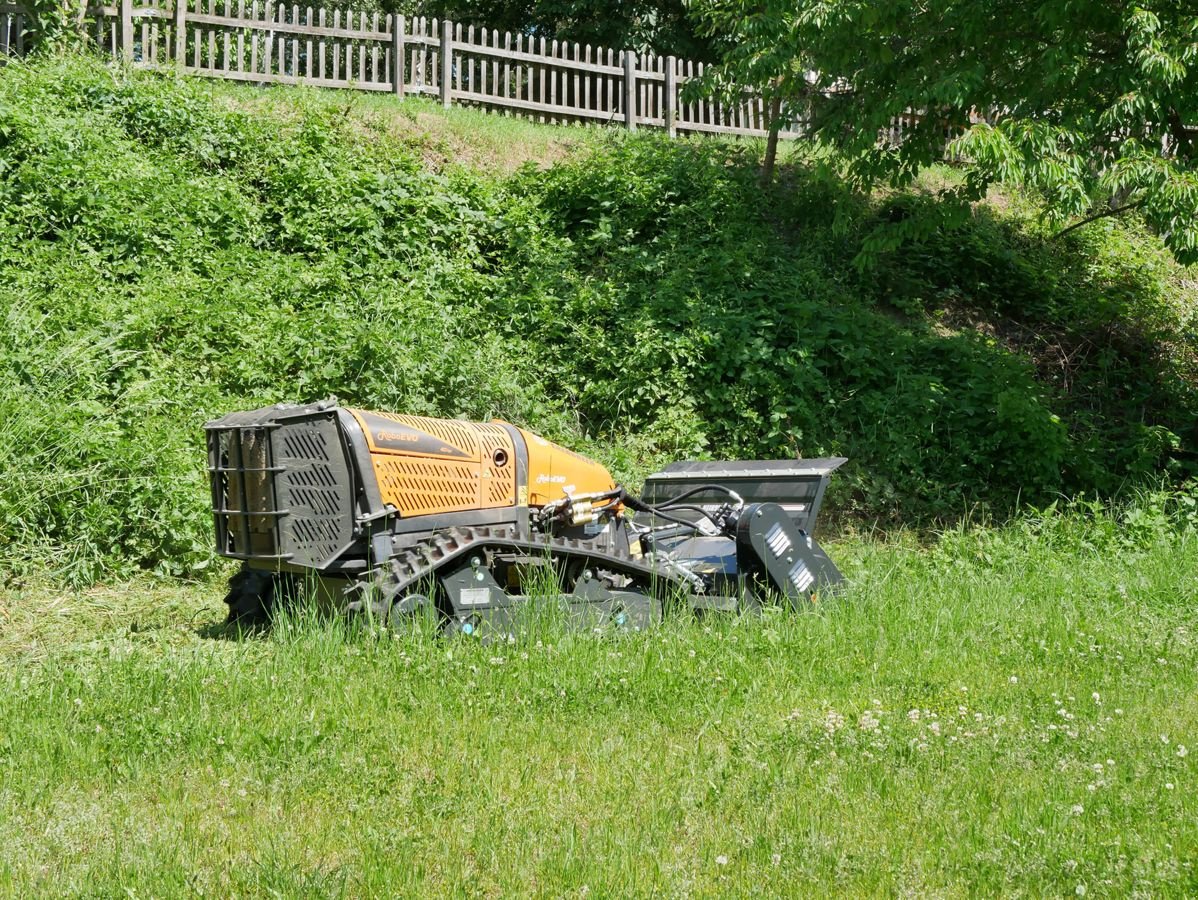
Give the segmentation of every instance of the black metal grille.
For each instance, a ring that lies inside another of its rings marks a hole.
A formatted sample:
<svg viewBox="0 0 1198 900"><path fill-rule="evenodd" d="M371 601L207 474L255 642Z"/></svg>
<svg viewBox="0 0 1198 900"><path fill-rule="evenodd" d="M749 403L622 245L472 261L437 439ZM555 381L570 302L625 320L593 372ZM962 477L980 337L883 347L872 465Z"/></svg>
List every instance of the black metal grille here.
<svg viewBox="0 0 1198 900"><path fill-rule="evenodd" d="M287 513L276 501L275 478L282 468L274 465L270 433L279 426L273 424L208 428L209 467L217 545L223 555L244 559L286 559L288 555L281 552L280 521Z"/></svg>
<svg viewBox="0 0 1198 900"><path fill-rule="evenodd" d="M223 555L246 560L282 562L324 568L347 547L353 537L354 493L350 470L335 413L272 409L232 415L208 425L209 468L218 548Z"/></svg>
<svg viewBox="0 0 1198 900"><path fill-rule="evenodd" d="M343 452L334 417L319 417L287 424L274 437L277 459L284 469L275 482L279 500L293 512L281 522L286 547L297 560L309 565L321 565L339 552L350 537L352 494Z"/></svg>

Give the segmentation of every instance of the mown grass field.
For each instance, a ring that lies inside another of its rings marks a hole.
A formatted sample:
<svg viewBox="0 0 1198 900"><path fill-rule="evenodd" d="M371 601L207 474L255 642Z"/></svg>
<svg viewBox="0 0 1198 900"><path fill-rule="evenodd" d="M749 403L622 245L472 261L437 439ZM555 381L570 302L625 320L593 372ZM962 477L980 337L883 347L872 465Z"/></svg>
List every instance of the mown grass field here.
<svg viewBox="0 0 1198 900"><path fill-rule="evenodd" d="M0 595L0 884L12 895L244 896L533 895L557 896L868 895L1191 895L1198 890L1198 809L1193 750L1198 750L1198 533L1137 513L1122 520L1052 516L1005 529L952 532L928 547L906 539L840 541L833 549L853 587L805 614L697 621L677 616L660 630L632 637L550 632L498 647L417 635L397 639L300 617L264 636L239 639L220 630L220 586L145 581L72 593L41 584L8 587Z"/></svg>

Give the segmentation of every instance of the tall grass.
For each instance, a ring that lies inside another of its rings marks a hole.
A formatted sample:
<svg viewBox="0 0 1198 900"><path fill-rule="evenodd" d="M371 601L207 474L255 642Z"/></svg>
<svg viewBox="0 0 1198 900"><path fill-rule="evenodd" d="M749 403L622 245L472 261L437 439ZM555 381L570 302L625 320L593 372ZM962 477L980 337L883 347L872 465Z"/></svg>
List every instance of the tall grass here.
<svg viewBox="0 0 1198 900"><path fill-rule="evenodd" d="M1198 788L1190 752L1197 744L1198 539L1176 502L1146 499L1117 516L1092 511L1052 512L1004 530L958 528L929 546L902 539L840 543L833 551L851 580L847 591L800 615L769 608L759 617L675 617L651 633L621 637L547 629L490 646L418 631L399 637L299 611L267 634L239 639L216 626L223 612L215 588L135 584L74 594L39 584L0 593L5 626L0 639L0 885L16 894L250 895L540 894L577 896L869 894L1188 895L1197 890Z"/></svg>

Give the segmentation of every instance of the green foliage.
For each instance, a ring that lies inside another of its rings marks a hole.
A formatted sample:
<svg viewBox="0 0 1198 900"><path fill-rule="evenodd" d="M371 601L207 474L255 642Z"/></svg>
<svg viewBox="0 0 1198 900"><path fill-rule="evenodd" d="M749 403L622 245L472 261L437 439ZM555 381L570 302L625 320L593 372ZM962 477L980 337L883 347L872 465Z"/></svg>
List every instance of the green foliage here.
<svg viewBox="0 0 1198 900"><path fill-rule="evenodd" d="M507 418L603 459L629 485L663 462L681 457L752 458L841 454L852 458L827 509L913 523L953 518L977 503L1002 516L1024 501L1047 503L1059 492L1114 491L1126 483L1185 476L1196 441L1194 308L1180 273L1153 237L1112 220L1055 242L1020 204L1000 214L982 209L950 235L933 205L913 194L875 201L801 159L787 170L787 191L771 197L758 187L752 148L709 141L670 142L660 137L590 136L586 153L505 179L453 168L434 174L420 158L421 143L394 136L381 100L372 113L353 112L344 94L292 91L271 94L122 72L69 55L7 66L0 75L0 318L0 554L8 567L50 564L63 575L84 581L141 568L178 573L201 572L211 561L201 424L229 410L329 396L370 407L439 415ZM905 244L879 251L879 266L862 275L850 263L878 222L912 222Z"/></svg>
<svg viewBox="0 0 1198 900"><path fill-rule="evenodd" d="M695 10L710 32L728 38L721 69L724 79L776 89L789 99L788 117L809 119L813 133L847 152L848 171L864 186L883 181L906 188L918 171L944 158L946 138L964 133L950 151L969 171L967 182L945 195L959 203L981 199L990 183L1022 184L1039 193L1044 213L1055 223L1135 208L1182 261L1198 261L1198 20L1192 6L1164 0L1136 4L1054 0L1029 5L1015 0L989 0L979 3L849 0L748 3L737 0L700 0ZM877 139L897 116L907 116L902 140L897 145ZM991 123L970 127L980 113Z"/></svg>
<svg viewBox="0 0 1198 900"><path fill-rule="evenodd" d="M504 314L544 325L565 309L559 328L545 333L551 355L558 348L555 382L591 429L605 435L632 419L664 428L676 453L706 452L720 458L844 454L858 463L847 475L871 514L946 515L969 499L1005 505L1063 490L1115 489L1121 479L1158 470L1173 458L1172 427L1194 446L1192 350L1170 354L1167 344L1192 321L1193 309L1170 284L1168 257L1141 240L1128 245L1117 229L1063 254L1025 218L978 213L962 231L936 228L937 212L918 198L901 198L870 214L855 197L813 173L802 177L770 212L774 228L762 219L770 200L757 189L750 160L734 148L643 139L613 143L578 163L528 178L543 186L542 208L563 238L557 267L540 266L542 300L502 297ZM883 256L883 265L859 279L848 264L859 238L840 238L827 224L828 208L846 210L861 234L900 208L906 217L934 223L926 237ZM1082 346L1097 356L1059 378L1035 367L1053 349L1067 354ZM971 312L1014 332L1006 341L972 328L947 328L945 315ZM1045 336L1031 330L1057 320L1069 325ZM889 305L917 315L888 316Z"/></svg>

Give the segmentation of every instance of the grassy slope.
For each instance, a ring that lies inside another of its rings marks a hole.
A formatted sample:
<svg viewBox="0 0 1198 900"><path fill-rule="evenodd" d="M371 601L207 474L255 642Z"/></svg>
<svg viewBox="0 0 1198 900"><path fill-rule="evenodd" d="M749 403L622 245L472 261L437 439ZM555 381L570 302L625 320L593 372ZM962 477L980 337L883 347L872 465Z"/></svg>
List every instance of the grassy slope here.
<svg viewBox="0 0 1198 900"><path fill-rule="evenodd" d="M222 616L217 591L139 583L69 595L40 585L0 593L0 822L0 884L17 893L309 895L422 893L641 896L652 894L1070 894L1081 884L1091 895L1191 894L1198 889L1198 783L1187 747L1198 749L1198 701L1194 692L1198 539L1157 526L1128 541L1128 532L1057 518L1036 529L949 535L934 551L890 543L836 548L855 586L808 615L769 613L761 620L674 620L659 631L625 639L548 632L511 646L349 634L337 627L301 619L259 640L227 641L213 625Z"/></svg>
<svg viewBox="0 0 1198 900"><path fill-rule="evenodd" d="M352 405L437 415L507 418L601 459L628 485L670 459L847 455L827 509L906 524L952 520L976 504L1000 516L1065 493L1112 494L1130 483L1187 477L1198 445L1198 335L1192 289L1157 241L1130 222L1104 221L1055 243L1018 197L980 211L961 231L943 232L927 196L860 197L809 158L795 158L777 190L761 191L754 145L534 125L502 117L343 93L234 87L115 70L70 56L6 66L0 80L0 372L0 561L33 572L52 558L56 575L80 584L140 571L194 575L212 562L201 423L230 410L337 395ZM907 229L908 239L863 273L851 261L882 225Z"/></svg>

